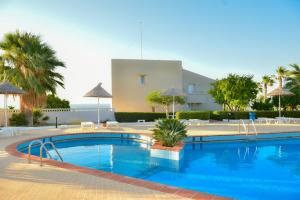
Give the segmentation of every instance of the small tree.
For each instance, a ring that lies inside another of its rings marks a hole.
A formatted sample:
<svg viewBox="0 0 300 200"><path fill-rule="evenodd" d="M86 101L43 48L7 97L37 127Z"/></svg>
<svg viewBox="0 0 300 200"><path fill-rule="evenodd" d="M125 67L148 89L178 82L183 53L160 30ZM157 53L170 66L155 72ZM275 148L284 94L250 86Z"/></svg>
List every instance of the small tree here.
<svg viewBox="0 0 300 200"><path fill-rule="evenodd" d="M173 97L167 96L163 96L162 97L161 92L157 91L152 91L147 97L147 101L151 104L157 105L161 106L166 113L168 119L169 107L173 102ZM181 105L185 104L185 100L184 97L178 96L176 96L174 100L175 100L175 104L177 104Z"/></svg>
<svg viewBox="0 0 300 200"><path fill-rule="evenodd" d="M253 80L253 76L247 75L240 76L240 75L233 74L229 74L228 77L216 81L212 83L212 88L209 92L213 97L217 103L221 104L228 108L231 111L237 111L245 109L249 104L251 101L255 100L256 97L258 92L258 84L254 81Z"/></svg>

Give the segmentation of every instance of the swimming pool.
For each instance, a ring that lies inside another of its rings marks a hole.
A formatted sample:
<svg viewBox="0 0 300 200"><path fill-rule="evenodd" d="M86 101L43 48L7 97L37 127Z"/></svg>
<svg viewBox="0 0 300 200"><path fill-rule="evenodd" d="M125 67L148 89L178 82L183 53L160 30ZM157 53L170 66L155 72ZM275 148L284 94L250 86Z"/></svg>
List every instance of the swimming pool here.
<svg viewBox="0 0 300 200"><path fill-rule="evenodd" d="M240 199L300 199L300 139L296 138L273 140L256 140L232 142L220 142L190 143L185 145L184 152L184 158L180 161L173 161L164 159L156 158L150 156L150 144L148 138L144 136L125 134L78 134L67 136L58 136L42 139L45 141L53 141L65 162L84 167L110 172L187 189L202 192L206 192L222 196ZM28 141L17 147L19 151L27 153ZM39 155L39 147L37 146L32 149L32 155ZM50 152L54 159L59 159L50 148Z"/></svg>

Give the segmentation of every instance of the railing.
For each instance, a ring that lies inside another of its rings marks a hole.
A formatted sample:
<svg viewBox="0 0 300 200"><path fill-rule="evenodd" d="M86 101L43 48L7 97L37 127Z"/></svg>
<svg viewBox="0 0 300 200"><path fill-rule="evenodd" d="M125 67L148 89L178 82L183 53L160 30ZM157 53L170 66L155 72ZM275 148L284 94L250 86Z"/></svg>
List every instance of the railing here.
<svg viewBox="0 0 300 200"><path fill-rule="evenodd" d="M243 126L244 130L246 133L247 136L250 132L250 125L252 126L255 134L257 135L257 130L255 125L254 120L248 120L247 125L246 124L244 120L240 119L239 121L238 130L239 135L241 132L241 125Z"/></svg>
<svg viewBox="0 0 300 200"><path fill-rule="evenodd" d="M49 155L50 159L52 159L52 157L48 151L45 145L50 144L60 159L62 163L63 161L62 156L60 154L53 143L54 142L46 142L42 144L40 148L40 166L42 166L42 159L43 149L45 150L48 155Z"/></svg>
<svg viewBox="0 0 300 200"><path fill-rule="evenodd" d="M42 166L42 159L43 151L44 149L47 155L48 155L51 160L52 158L52 157L47 148L46 147L47 144L51 145L53 149L56 153L61 161L62 162L63 162L63 158L62 157L55 146L53 142L46 142L44 143L40 140L33 140L35 141L31 141L28 147L28 163L31 163L31 149L33 145L38 143L39 145L40 143L40 166Z"/></svg>
<svg viewBox="0 0 300 200"><path fill-rule="evenodd" d="M31 163L31 148L33 144L38 143L39 143L41 147L43 143L41 140L33 140L35 141L31 141L28 147L28 163Z"/></svg>

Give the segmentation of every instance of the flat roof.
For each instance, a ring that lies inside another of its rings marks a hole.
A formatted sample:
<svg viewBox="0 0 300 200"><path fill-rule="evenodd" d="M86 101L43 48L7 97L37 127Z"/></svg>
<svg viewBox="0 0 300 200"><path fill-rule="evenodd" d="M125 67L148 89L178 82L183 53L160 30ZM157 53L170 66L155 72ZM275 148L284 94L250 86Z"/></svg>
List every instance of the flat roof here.
<svg viewBox="0 0 300 200"><path fill-rule="evenodd" d="M166 61L171 62L169 61L174 62L183 62L180 60L166 60L152 59L126 59L118 58L115 58L111 59L111 61L115 60L119 60L123 61L121 60L128 61Z"/></svg>

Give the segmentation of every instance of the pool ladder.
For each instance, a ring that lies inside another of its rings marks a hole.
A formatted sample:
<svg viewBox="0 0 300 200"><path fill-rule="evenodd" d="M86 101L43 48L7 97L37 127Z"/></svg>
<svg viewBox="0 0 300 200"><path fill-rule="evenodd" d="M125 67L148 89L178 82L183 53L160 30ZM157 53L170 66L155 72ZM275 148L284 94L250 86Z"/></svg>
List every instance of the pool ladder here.
<svg viewBox="0 0 300 200"><path fill-rule="evenodd" d="M40 166L42 166L42 161L43 149L44 149L46 153L49 157L51 160L52 158L52 157L48 150L46 146L47 144L51 145L54 150L58 156L61 161L62 162L63 162L63 158L62 157L55 146L53 142L44 142L44 143L40 140L33 140L35 141L31 141L28 147L28 163L31 163L31 147L35 144L39 143L40 145Z"/></svg>
<svg viewBox="0 0 300 200"><path fill-rule="evenodd" d="M244 120L240 119L239 121L238 130L239 135L241 132L241 125L242 125L246 133L246 135L247 137L250 132L250 125L252 126L255 134L256 135L258 134L254 121L255 120L249 120L247 124L247 126Z"/></svg>

